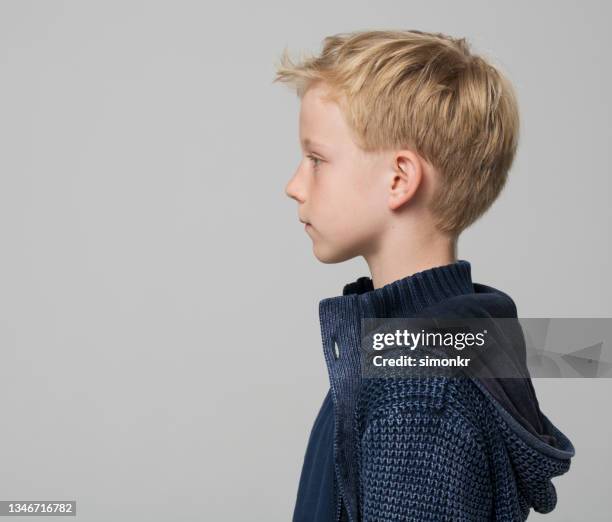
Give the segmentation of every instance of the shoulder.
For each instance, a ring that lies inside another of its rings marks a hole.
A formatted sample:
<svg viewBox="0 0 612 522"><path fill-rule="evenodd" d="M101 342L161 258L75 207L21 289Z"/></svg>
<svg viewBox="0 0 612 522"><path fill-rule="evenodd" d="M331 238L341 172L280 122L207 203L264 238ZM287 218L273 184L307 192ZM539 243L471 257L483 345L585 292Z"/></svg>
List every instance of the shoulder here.
<svg viewBox="0 0 612 522"><path fill-rule="evenodd" d="M477 415L479 396L474 383L467 379L436 377L435 378L370 380L363 388L360 401L361 422L357 455L357 466L361 494L360 503L364 521L385 520L425 520L435 511L443 520L490 520L494 492L489 479L491 467L486 439Z"/></svg>
<svg viewBox="0 0 612 522"><path fill-rule="evenodd" d="M444 424L446 428L471 432L476 435L487 427L487 399L477 385L469 377L423 377L421 378L406 378L364 379L360 391L356 407L357 428L362 435L370 424L383 419L399 422L406 420L431 424Z"/></svg>

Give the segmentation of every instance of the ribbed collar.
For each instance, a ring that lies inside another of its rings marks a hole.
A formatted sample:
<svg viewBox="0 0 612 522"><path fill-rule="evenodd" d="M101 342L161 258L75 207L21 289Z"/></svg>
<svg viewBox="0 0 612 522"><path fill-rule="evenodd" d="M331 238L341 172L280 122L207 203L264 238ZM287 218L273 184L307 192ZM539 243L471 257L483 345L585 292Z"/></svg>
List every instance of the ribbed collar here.
<svg viewBox="0 0 612 522"><path fill-rule="evenodd" d="M471 276L471 264L466 260L460 259L452 263L427 269L402 278L374 290L372 278L364 276L344 286L342 295L321 300L321 305L335 308L342 305L344 301L354 300L356 293L361 317L382 317L389 318L409 316L445 299L457 295L474 293L474 289Z"/></svg>

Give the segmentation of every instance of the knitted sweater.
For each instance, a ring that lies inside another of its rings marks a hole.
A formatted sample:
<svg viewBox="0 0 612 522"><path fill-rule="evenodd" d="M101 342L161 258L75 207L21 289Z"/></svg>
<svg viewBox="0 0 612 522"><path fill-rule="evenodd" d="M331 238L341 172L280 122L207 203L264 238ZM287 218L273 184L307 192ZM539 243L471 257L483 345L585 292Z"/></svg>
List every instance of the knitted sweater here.
<svg viewBox="0 0 612 522"><path fill-rule="evenodd" d="M417 378L362 379L359 350L361 317L389 317L434 316L454 299L463 295L467 300L477 294L486 294L487 302L506 295L484 285L472 284L469 262L460 260L455 263L426 270L374 290L370 278L361 278L345 286L343 295L321 300L319 307L323 347L330 380L330 389L333 406L333 445L329 473L333 463L333 487L325 490L332 497L329 506L335 506L333 519L350 521L524 521L532 508L541 513L550 512L556 505L556 492L550 478L566 473L574 452L573 444L535 407L543 437L539 437L506 405L479 379L435 377ZM478 299L470 301L469 314L482 315L474 306ZM533 390L529 383L515 392Z"/></svg>

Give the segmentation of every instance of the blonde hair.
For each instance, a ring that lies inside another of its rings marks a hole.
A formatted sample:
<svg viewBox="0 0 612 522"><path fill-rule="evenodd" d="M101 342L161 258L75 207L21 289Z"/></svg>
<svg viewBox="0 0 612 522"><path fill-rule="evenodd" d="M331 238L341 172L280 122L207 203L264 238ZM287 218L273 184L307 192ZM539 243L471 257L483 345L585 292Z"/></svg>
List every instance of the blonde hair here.
<svg viewBox="0 0 612 522"><path fill-rule="evenodd" d="M518 105L513 87L499 70L482 57L471 53L466 39L414 30L378 30L336 34L325 38L321 55L307 57L295 65L284 50L273 82L282 81L294 87L300 99L314 82L323 81L330 89L330 99L338 103L360 147L366 151L378 151L406 147L416 152L433 166L440 174L442 182L432 199L430 207L438 229L455 236L475 221L488 209L504 187L518 145L519 127Z"/></svg>

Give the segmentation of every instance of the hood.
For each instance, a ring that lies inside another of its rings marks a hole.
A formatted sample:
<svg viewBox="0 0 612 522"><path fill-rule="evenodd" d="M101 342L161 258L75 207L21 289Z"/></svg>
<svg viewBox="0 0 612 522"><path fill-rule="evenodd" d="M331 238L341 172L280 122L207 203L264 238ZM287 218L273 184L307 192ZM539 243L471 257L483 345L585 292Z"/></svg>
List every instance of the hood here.
<svg viewBox="0 0 612 522"><path fill-rule="evenodd" d="M493 358L493 351L483 352L482 362L485 366L478 371L480 376L489 374L490 378L471 377L488 400L491 412L508 454L516 481L516 486L509 481L505 487L518 488L522 511L526 514L531 506L539 513L547 513L553 510L557 502L556 490L550 479L568 472L575 449L572 443L541 410L526 363L526 346L521 326L518 321L497 322L501 327L496 337L496 352ZM515 302L505 293L491 286L473 283L474 292L455 296L421 311L418 316L498 318L518 318ZM523 378L503 378L495 377L511 366L513 375L523 375Z"/></svg>
<svg viewBox="0 0 612 522"><path fill-rule="evenodd" d="M516 479L516 485L508 480L507 476L498 478L506 488L517 489L522 512L526 514L532 506L538 513L548 513L555 508L557 501L556 489L551 479L564 474L569 470L572 458L576 454L572 443L551 421L545 414L541 413L543 429L554 440L554 445L535 435L516 420L479 379L472 379L489 400L490 410L500 433L512 467L512 474Z"/></svg>

